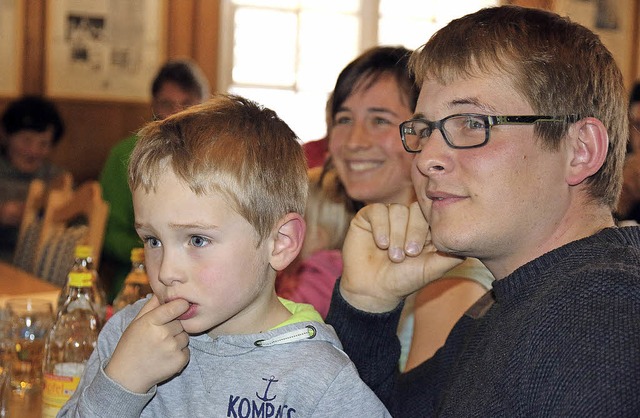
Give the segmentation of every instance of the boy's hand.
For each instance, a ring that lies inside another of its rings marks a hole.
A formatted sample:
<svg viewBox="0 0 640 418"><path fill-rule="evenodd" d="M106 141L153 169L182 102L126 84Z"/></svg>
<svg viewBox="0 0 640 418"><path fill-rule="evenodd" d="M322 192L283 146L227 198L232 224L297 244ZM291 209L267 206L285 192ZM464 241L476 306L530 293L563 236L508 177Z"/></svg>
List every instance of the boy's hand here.
<svg viewBox="0 0 640 418"><path fill-rule="evenodd" d="M105 369L105 373L112 379L131 391L137 393L145 393L155 385L167 379L181 371L188 363L190 355L188 347L189 337L177 318L189 309L189 305L187 301L179 299L161 305L154 294L123 333L109 362Z"/></svg>
<svg viewBox="0 0 640 418"><path fill-rule="evenodd" d="M439 278L446 272L462 261L462 259L437 252L431 241L429 226L417 202L408 207L397 203L389 206L381 204L370 204L358 212L352 221L343 246L343 259L344 263L340 289L343 298L355 308L370 312L386 312L392 310L407 296L430 282Z"/></svg>

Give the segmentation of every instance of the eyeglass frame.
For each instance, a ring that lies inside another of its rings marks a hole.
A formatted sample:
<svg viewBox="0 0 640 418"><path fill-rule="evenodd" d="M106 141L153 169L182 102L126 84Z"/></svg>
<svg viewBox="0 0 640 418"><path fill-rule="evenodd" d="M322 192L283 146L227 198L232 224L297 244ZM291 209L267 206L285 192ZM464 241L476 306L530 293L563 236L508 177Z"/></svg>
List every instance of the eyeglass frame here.
<svg viewBox="0 0 640 418"><path fill-rule="evenodd" d="M488 115L472 113L462 113L449 115L437 121L432 121L422 118L413 118L403 122L399 126L401 140L405 151L415 154L421 152L423 148L414 151L407 146L405 128L408 124L416 121L425 123L432 129L429 138L436 128L439 130L446 144L453 149L467 149L481 147L487 144L490 138L491 127L498 125L530 125L539 122L555 122L574 123L581 119L580 115L575 114L559 116L539 115ZM485 127L485 138L483 142L478 144L468 146L454 145L447 136L448 135L443 127L445 122L452 118L462 116L483 118Z"/></svg>

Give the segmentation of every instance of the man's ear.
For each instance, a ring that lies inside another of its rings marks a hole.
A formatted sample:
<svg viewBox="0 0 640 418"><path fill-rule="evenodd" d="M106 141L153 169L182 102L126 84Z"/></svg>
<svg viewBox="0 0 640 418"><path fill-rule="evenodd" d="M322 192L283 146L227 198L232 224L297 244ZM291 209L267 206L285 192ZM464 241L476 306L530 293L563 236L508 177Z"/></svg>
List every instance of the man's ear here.
<svg viewBox="0 0 640 418"><path fill-rule="evenodd" d="M274 270L279 271L284 270L298 255L301 251L305 236L306 226L304 219L300 214L294 213L289 213L279 220L273 243L273 247L270 259L270 264Z"/></svg>
<svg viewBox="0 0 640 418"><path fill-rule="evenodd" d="M575 123L569 128L568 138L569 164L567 168L566 181L571 187L579 184L589 177L595 174L603 165L608 153L609 140L607 131L601 121L592 117L582 119Z"/></svg>

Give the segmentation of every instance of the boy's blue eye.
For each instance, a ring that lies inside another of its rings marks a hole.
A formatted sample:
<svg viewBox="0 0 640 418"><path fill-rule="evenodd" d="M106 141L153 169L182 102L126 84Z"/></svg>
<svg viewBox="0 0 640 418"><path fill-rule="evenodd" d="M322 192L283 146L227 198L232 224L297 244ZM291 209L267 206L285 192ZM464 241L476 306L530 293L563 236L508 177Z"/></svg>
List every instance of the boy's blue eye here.
<svg viewBox="0 0 640 418"><path fill-rule="evenodd" d="M161 241L154 237L145 237L144 240L145 244L149 246L151 248L157 248L161 246Z"/></svg>
<svg viewBox="0 0 640 418"><path fill-rule="evenodd" d="M190 244L194 246L195 247L202 247L206 245L210 242L210 240L201 236L199 236L195 235L190 238Z"/></svg>

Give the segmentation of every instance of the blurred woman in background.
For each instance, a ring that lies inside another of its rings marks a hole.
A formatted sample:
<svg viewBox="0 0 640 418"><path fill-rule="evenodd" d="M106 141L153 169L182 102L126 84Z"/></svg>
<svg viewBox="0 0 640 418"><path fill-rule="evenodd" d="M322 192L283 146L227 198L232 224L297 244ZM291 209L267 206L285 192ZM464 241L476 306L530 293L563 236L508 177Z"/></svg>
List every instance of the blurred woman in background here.
<svg viewBox="0 0 640 418"><path fill-rule="evenodd" d="M33 179L42 179L47 185L55 187L65 179L70 179L70 173L52 163L49 158L54 148L64 134L64 124L54 104L44 98L33 96L27 96L10 103L2 116L2 130L0 144L0 259L11 262L24 210L24 205L30 184Z"/></svg>

